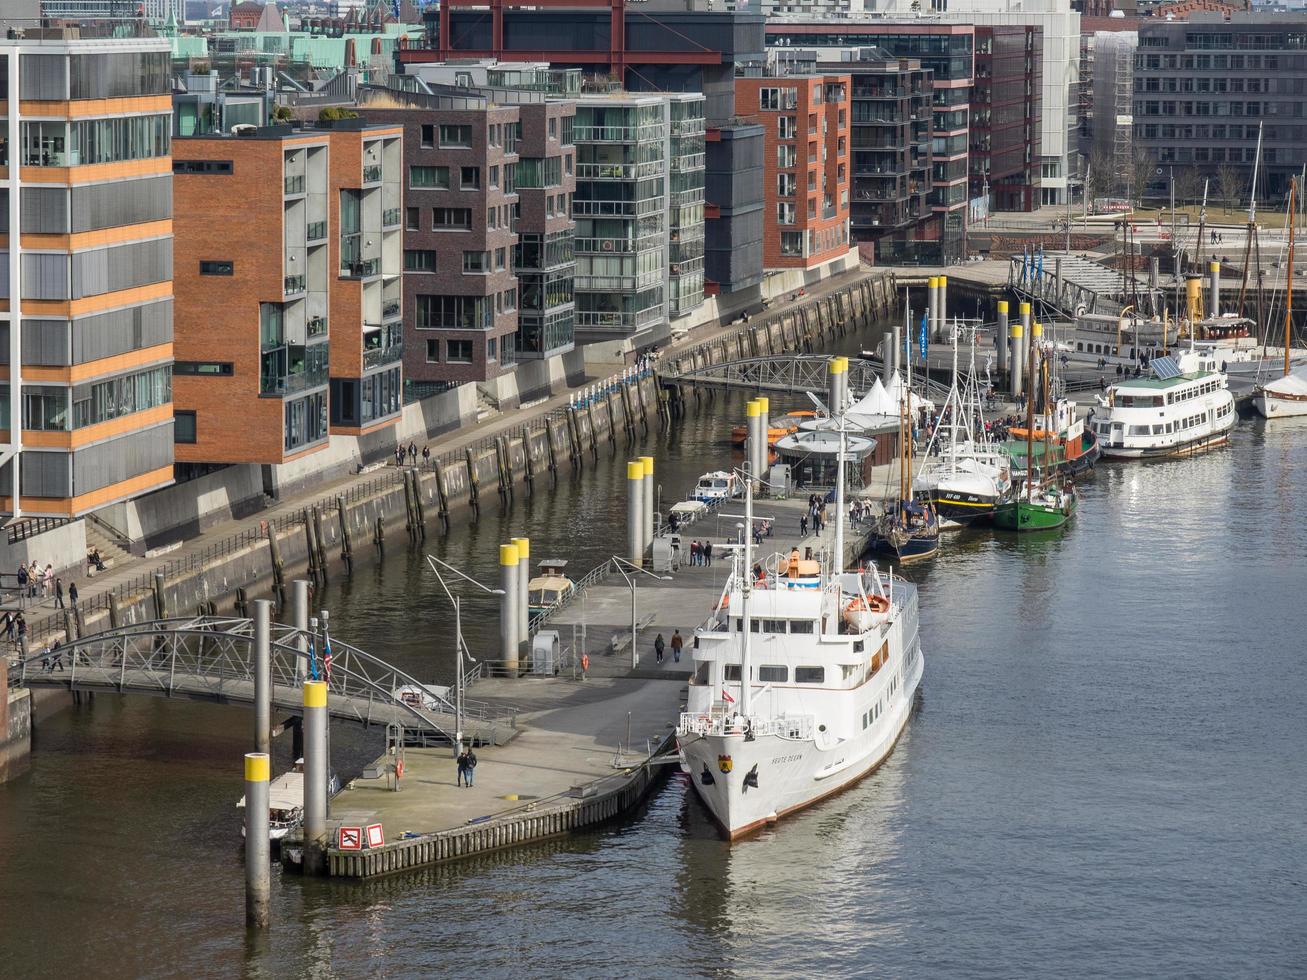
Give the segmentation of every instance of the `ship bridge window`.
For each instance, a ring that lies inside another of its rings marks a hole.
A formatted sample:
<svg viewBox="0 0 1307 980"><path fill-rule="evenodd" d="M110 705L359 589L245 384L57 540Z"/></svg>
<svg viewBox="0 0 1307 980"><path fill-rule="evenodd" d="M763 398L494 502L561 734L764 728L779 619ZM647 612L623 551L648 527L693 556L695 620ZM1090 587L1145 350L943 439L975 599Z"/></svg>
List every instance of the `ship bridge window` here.
<svg viewBox="0 0 1307 980"><path fill-rule="evenodd" d="M724 665L724 679L727 681L733 681L738 682L741 678L741 665L737 664Z"/></svg>
<svg viewBox="0 0 1307 980"><path fill-rule="evenodd" d="M811 634L815 631L813 621L807 620L794 620L790 622L790 632L797 634Z"/></svg>
<svg viewBox="0 0 1307 980"><path fill-rule="evenodd" d="M759 682L782 683L788 682L788 667L781 665L761 665L758 669L758 678Z"/></svg>
<svg viewBox="0 0 1307 980"><path fill-rule="evenodd" d="M1150 434L1150 429L1148 425L1131 425L1129 428L1128 434L1132 436L1145 436Z"/></svg>
<svg viewBox="0 0 1307 980"><path fill-rule="evenodd" d="M706 685L709 681L709 662L704 661L697 666L694 678L694 683L700 685Z"/></svg>
<svg viewBox="0 0 1307 980"><path fill-rule="evenodd" d="M762 631L773 633L786 633L786 620L763 619L762 622Z"/></svg>
<svg viewBox="0 0 1307 980"><path fill-rule="evenodd" d="M1158 434L1162 434L1164 430L1164 426L1161 424L1152 424L1152 434L1156 435Z"/></svg>
<svg viewBox="0 0 1307 980"><path fill-rule="evenodd" d="M755 633L759 632L760 628L760 621L756 619L751 619L750 624L750 632ZM742 617L736 619L736 628L737 632L742 632L744 628L743 625L743 621Z"/></svg>
<svg viewBox="0 0 1307 980"><path fill-rule="evenodd" d="M795 681L799 684L822 684L825 680L825 667L795 667Z"/></svg>

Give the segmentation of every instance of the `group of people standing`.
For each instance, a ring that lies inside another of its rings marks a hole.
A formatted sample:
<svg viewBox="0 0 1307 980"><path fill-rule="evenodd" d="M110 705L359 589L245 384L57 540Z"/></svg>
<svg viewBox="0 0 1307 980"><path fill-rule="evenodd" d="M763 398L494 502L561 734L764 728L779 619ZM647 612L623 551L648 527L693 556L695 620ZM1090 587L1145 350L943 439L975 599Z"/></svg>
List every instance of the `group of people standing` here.
<svg viewBox="0 0 1307 980"><path fill-rule="evenodd" d="M396 445L394 452L396 467L403 467L407 460L409 465L416 466L419 455L419 451L415 443L411 442L406 449L403 445ZM430 462L431 454L430 447L424 445L420 454L424 464Z"/></svg>
<svg viewBox="0 0 1307 980"><path fill-rule="evenodd" d="M32 561L29 566L19 563L16 574L18 591L21 596L31 599L39 599L54 598L56 608L65 608L63 579L55 574L52 564L47 563L42 571L36 561ZM68 588L68 597L75 607L77 600L77 585L71 582Z"/></svg>
<svg viewBox="0 0 1307 980"><path fill-rule="evenodd" d="M806 513L800 517L800 536L807 536L810 523L814 534L819 534L826 525L827 521L826 514L827 500L819 494L810 494L808 501L808 508Z"/></svg>
<svg viewBox="0 0 1307 980"><path fill-rule="evenodd" d="M697 538L689 543L690 565L703 566L712 566L713 546L711 541L707 540L701 542Z"/></svg>

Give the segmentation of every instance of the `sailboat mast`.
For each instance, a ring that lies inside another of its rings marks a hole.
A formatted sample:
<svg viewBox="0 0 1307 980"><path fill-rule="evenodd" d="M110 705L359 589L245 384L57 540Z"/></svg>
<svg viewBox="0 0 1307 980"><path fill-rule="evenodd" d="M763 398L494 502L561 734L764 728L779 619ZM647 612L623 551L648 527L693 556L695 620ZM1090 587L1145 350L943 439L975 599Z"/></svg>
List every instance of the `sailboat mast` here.
<svg viewBox="0 0 1307 980"><path fill-rule="evenodd" d="M1295 237L1294 222L1294 214L1296 187L1296 178L1291 176L1290 180L1288 209L1289 213L1288 230L1289 239L1288 248L1288 274L1286 288L1286 307L1284 337L1284 373L1286 377L1290 372L1290 351L1292 312L1292 301L1294 257L1294 241Z"/></svg>
<svg viewBox="0 0 1307 980"><path fill-rule="evenodd" d="M1026 489L1028 502L1033 497L1032 482L1034 477L1033 456L1033 423L1035 346L1033 333L1029 343L1027 378L1028 391L1027 400L1026 441L1027 445L1026 462Z"/></svg>
<svg viewBox="0 0 1307 980"><path fill-rule="evenodd" d="M843 572L845 505L845 474L844 461L847 443L845 414L841 411L838 421L839 425L838 453L836 463L836 507L835 522L834 559L832 567L836 576Z"/></svg>
<svg viewBox="0 0 1307 980"><path fill-rule="evenodd" d="M741 690L740 711L746 720L751 717L751 634L750 596L752 588L753 548L753 480L749 479L744 482L746 486L745 507L745 527L741 581L741 619L742 635L741 658Z"/></svg>

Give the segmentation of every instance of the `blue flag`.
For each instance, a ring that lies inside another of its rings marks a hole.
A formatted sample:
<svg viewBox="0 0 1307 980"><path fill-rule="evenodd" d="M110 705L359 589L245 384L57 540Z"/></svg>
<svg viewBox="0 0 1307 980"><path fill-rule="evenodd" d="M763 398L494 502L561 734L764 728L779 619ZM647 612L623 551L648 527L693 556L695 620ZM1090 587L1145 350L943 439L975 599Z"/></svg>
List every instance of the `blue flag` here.
<svg viewBox="0 0 1307 980"><path fill-rule="evenodd" d="M316 645L311 638L309 642L310 668L310 679L315 681L318 680L318 666L316 652Z"/></svg>
<svg viewBox="0 0 1307 980"><path fill-rule="evenodd" d="M920 361L925 362L927 353L928 343L928 321L927 314L923 313L920 323L919 328L918 346L919 350L918 354Z"/></svg>

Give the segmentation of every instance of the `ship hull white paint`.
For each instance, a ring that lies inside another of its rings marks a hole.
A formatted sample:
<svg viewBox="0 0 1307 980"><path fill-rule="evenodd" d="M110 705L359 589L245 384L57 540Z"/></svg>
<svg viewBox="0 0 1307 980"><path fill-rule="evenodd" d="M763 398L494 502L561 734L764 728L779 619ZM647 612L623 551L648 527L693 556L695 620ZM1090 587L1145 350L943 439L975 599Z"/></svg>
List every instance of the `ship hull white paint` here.
<svg viewBox="0 0 1307 980"><path fill-rule="evenodd" d="M1268 395L1263 391L1258 391L1253 398L1253 405L1257 412L1267 419L1299 417L1307 416L1307 400L1281 398L1274 395Z"/></svg>
<svg viewBox="0 0 1307 980"><path fill-rule="evenodd" d="M852 738L836 740L824 748L816 739L800 739L771 734L747 740L744 735L683 735L679 737L682 768L726 837L732 841L840 792L870 774L888 758L908 722L916 690L922 678L925 663L914 638L910 659L898 661L907 667L901 682L886 700L886 706L879 718ZM745 780L756 768L757 787L746 786ZM721 759L730 758L729 771L723 773Z"/></svg>

